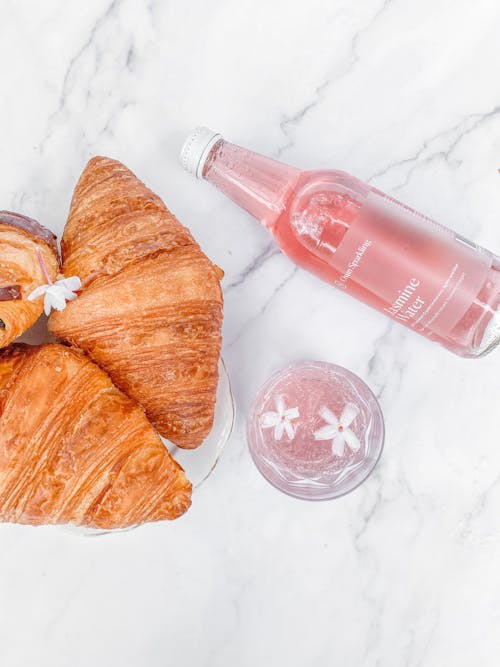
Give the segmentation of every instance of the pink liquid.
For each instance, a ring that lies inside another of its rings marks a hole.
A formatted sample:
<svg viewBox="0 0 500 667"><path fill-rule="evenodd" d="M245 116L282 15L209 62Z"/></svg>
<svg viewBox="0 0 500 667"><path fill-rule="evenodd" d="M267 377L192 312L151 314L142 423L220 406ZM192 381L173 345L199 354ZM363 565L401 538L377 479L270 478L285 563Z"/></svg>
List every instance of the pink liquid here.
<svg viewBox="0 0 500 667"><path fill-rule="evenodd" d="M203 177L258 219L270 230L281 249L298 265L371 306L400 323L464 357L477 357L493 349L500 340L500 258L344 172L329 170L304 172L221 140L212 147L203 169Z"/></svg>
<svg viewBox="0 0 500 667"><path fill-rule="evenodd" d="M382 450L384 435L383 419L377 401L365 383L344 368L321 362L300 362L291 366L272 377L259 393L248 423L248 438L251 454L258 468L269 481L281 490L297 497L313 500L337 497L354 489L368 476L376 464ZM345 433L348 428L357 438L356 448L351 448L347 442L342 444L340 453L332 450L332 437L318 440L315 436L326 424L321 409L326 408L339 420L347 406L351 406L352 414L344 428L340 425L340 433ZM285 431L276 433L275 428L265 424L265 415L275 415L280 406L285 410L295 410L290 423L293 430L289 434Z"/></svg>

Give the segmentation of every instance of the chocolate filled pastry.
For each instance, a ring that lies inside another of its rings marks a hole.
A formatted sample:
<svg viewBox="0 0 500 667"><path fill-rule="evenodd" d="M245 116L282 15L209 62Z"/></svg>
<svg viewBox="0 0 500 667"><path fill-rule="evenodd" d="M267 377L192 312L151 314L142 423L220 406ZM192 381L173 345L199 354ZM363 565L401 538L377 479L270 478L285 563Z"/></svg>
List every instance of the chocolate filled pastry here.
<svg viewBox="0 0 500 667"><path fill-rule="evenodd" d="M191 486L182 469L171 457L139 406L116 388L105 372L80 352L57 344L34 346L15 344L0 353L0 521L34 525L71 523L80 526L105 529L123 528L147 522L177 518L190 507Z"/></svg>
<svg viewBox="0 0 500 667"><path fill-rule="evenodd" d="M19 214L0 210L0 348L6 347L32 325L40 317L44 306L42 300L29 301L28 297L38 287L47 282L46 270L49 280L55 280L59 272L59 260L55 235L34 220Z"/></svg>
<svg viewBox="0 0 500 667"><path fill-rule="evenodd" d="M148 417L161 434L180 447L193 448L200 445L209 432L213 422L221 341L222 312L221 271L204 254L187 229L183 227L160 199L119 162L105 157L96 157L89 162L76 187L61 245L64 274L79 276L83 284L78 299L71 301L63 311L52 313L49 322L50 331L61 339L82 349L109 374L119 388L142 405Z"/></svg>

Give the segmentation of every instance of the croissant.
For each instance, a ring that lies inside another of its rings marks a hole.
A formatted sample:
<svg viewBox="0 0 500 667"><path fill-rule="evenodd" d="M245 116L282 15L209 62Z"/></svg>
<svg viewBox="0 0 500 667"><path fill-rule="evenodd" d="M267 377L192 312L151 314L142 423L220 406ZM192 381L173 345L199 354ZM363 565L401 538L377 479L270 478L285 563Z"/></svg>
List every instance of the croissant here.
<svg viewBox="0 0 500 667"><path fill-rule="evenodd" d="M37 253L39 252L51 279L55 279L59 272L59 260L55 235L35 221L22 215L0 210L0 348L6 347L17 338L39 318L43 309L43 301L29 302L27 298L35 288L46 282Z"/></svg>
<svg viewBox="0 0 500 667"><path fill-rule="evenodd" d="M51 314L49 329L58 338L82 349L110 375L116 386L138 402L161 434L180 447L193 448L201 444L211 428L213 421L221 340L222 313L221 272L203 253L187 229L180 224L157 195L152 192L120 162L104 157L96 157L89 162L76 187L62 241L63 268L66 275L79 275L83 286L79 298L69 303L64 311Z"/></svg>
<svg viewBox="0 0 500 667"><path fill-rule="evenodd" d="M106 529L122 528L150 521L177 518L190 507L191 486L182 469L171 457L139 406L114 387L108 376L80 352L57 344L34 346L16 344L0 353L0 521L34 525L70 523L82 526Z"/></svg>

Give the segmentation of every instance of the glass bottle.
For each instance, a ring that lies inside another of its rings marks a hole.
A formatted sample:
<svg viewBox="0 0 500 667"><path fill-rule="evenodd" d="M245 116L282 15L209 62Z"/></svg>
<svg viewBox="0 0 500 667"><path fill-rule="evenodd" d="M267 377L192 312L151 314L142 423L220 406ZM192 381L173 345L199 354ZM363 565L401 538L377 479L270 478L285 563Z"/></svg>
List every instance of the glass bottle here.
<svg viewBox="0 0 500 667"><path fill-rule="evenodd" d="M267 227L283 252L298 265L411 329L463 357L478 357L491 351L500 341L500 258L393 198L342 171L326 170L303 171L228 142L208 128L196 128L186 140L181 152L182 165L190 172L208 181Z"/></svg>

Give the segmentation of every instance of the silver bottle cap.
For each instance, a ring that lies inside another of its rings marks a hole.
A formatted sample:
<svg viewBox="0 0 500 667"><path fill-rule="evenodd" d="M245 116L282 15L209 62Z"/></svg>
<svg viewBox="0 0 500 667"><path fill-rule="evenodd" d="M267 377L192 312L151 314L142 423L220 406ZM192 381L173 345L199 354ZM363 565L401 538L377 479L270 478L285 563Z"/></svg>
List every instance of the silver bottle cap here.
<svg viewBox="0 0 500 667"><path fill-rule="evenodd" d="M194 129L187 137L182 147L180 154L180 160L183 168L200 179L203 177L203 168L206 160L212 148L222 137L220 134L213 131L206 127L201 126Z"/></svg>

